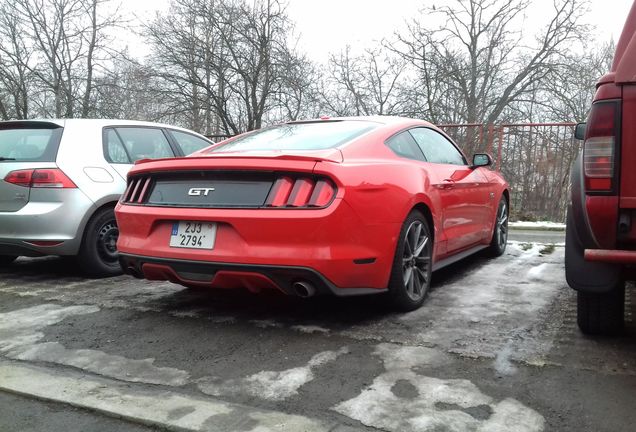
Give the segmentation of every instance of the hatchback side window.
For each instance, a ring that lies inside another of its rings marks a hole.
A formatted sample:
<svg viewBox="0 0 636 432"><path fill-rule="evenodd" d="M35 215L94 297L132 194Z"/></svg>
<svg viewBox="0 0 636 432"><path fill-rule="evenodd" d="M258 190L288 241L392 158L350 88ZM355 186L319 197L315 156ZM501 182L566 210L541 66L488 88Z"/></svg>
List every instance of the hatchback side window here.
<svg viewBox="0 0 636 432"><path fill-rule="evenodd" d="M457 165L467 165L463 156L453 144L445 137L439 133L431 129L425 128L417 128L409 130L428 162Z"/></svg>
<svg viewBox="0 0 636 432"><path fill-rule="evenodd" d="M151 159L160 158L170 158L175 156L165 135L161 129L155 128L133 127L119 127L115 129L121 138L125 147L133 161L149 158Z"/></svg>
<svg viewBox="0 0 636 432"><path fill-rule="evenodd" d="M413 137L407 131L398 134L390 138L386 143L398 156L416 160L425 161L425 158Z"/></svg>
<svg viewBox="0 0 636 432"><path fill-rule="evenodd" d="M128 154L122 142L118 136L114 129L105 129L105 138L104 142L105 148L105 156L108 162L118 164L130 164L132 163Z"/></svg>
<svg viewBox="0 0 636 432"><path fill-rule="evenodd" d="M212 142L191 134L179 131L173 130L169 130L170 133L174 138L178 145L181 149L184 155L188 155L209 146L213 144Z"/></svg>

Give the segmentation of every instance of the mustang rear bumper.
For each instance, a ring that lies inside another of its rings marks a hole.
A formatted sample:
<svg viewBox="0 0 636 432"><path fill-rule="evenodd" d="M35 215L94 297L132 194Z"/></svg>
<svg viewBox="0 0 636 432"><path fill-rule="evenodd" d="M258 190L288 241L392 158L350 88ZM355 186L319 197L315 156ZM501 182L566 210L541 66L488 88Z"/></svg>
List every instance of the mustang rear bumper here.
<svg viewBox="0 0 636 432"><path fill-rule="evenodd" d="M321 283L331 292L337 291L334 287L345 289L370 288L381 291L387 287L401 223L367 223L342 200L336 199L329 208L312 210L192 209L119 205L116 210L120 234L117 248L123 257L146 257L144 263L158 265L187 262L195 265L207 285L219 286L229 284L229 279L238 279L225 273L237 269L264 275L271 279L283 278L278 287L287 293L289 279L279 276L284 272L278 272L273 276L262 268L295 269L296 277L316 279L297 269L305 269L320 275L329 283ZM169 243L173 223L180 220L191 220L217 223L216 237L213 249L187 249L171 247ZM173 280L190 285L197 281L182 275L190 271L181 268L176 276L169 270L150 267L139 267L140 275L152 279Z"/></svg>
<svg viewBox="0 0 636 432"><path fill-rule="evenodd" d="M309 268L286 266L252 265L206 262L157 258L124 254L120 254L120 263L125 273L151 280L165 280L184 285L203 288L246 288L255 293L265 289L277 289L288 295L299 295L297 288L297 283L303 283L310 286L311 294L332 294L338 296L351 296L385 292L387 289L367 288L339 288L318 272Z"/></svg>

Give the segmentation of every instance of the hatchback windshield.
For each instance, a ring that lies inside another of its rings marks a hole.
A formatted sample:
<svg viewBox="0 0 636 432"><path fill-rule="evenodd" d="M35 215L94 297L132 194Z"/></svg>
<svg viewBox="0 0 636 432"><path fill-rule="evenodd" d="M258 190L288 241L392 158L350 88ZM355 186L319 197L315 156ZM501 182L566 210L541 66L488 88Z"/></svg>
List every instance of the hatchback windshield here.
<svg viewBox="0 0 636 432"><path fill-rule="evenodd" d="M5 161L43 161L50 162L55 160L56 155L62 128L17 128L15 129L0 129L0 162Z"/></svg>
<svg viewBox="0 0 636 432"><path fill-rule="evenodd" d="M268 150L317 150L337 147L377 127L378 123L363 121L324 121L320 122L285 124L264 129L234 140L225 144L211 148L208 152L253 151Z"/></svg>

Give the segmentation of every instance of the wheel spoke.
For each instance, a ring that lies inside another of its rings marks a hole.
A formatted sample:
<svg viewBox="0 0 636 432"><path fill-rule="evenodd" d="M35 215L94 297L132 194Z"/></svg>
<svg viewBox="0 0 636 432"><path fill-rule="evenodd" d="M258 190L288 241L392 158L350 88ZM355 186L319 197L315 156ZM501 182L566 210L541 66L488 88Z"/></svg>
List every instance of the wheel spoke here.
<svg viewBox="0 0 636 432"><path fill-rule="evenodd" d="M414 281L415 277L411 277L413 276L413 273L412 268L411 268L409 281L407 285L407 291L412 295L416 294L415 293L414 291L415 289L414 285Z"/></svg>
<svg viewBox="0 0 636 432"><path fill-rule="evenodd" d="M409 239L409 243L411 247L411 251L413 255L416 247L417 247L418 237L416 234L416 230L417 222L416 222L412 224L407 233L407 238Z"/></svg>
<svg viewBox="0 0 636 432"><path fill-rule="evenodd" d="M430 257L426 256L420 256L415 258L418 265L421 264L426 264L430 263L431 259Z"/></svg>
<svg viewBox="0 0 636 432"><path fill-rule="evenodd" d="M407 251L410 256L414 255L413 254L413 249L410 242L409 235L411 233L407 233L405 241L405 256Z"/></svg>
<svg viewBox="0 0 636 432"><path fill-rule="evenodd" d="M428 273L422 269L418 268L417 271L420 276L421 277L424 284L426 284L428 281Z"/></svg>
<svg viewBox="0 0 636 432"><path fill-rule="evenodd" d="M420 245L416 247L416 249L414 252L414 256L419 257L422 253L428 242L428 237L424 236L422 241Z"/></svg>
<svg viewBox="0 0 636 432"><path fill-rule="evenodd" d="M407 285L408 286L412 280L413 272L413 268L411 267L409 267L405 270L404 275L404 279L405 285Z"/></svg>

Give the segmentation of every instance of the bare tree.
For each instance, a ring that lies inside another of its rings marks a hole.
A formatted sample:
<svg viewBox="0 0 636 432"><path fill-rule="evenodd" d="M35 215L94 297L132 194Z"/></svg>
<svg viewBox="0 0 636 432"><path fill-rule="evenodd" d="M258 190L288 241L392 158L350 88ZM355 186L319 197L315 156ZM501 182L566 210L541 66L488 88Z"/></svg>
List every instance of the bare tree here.
<svg viewBox="0 0 636 432"><path fill-rule="evenodd" d="M557 121L584 121L588 115L594 95L598 79L610 70L615 50L614 41L607 43L590 47L581 53L574 52L566 55L562 64L556 67L552 75L544 82L545 90L542 95L544 100L541 104L542 109L540 114L542 119Z"/></svg>
<svg viewBox="0 0 636 432"><path fill-rule="evenodd" d="M347 115L395 115L401 113L400 80L405 76L406 64L402 59L380 48L368 49L359 55L353 55L350 46L336 55L332 54L329 59L326 81L322 89L323 104L330 112L340 116Z"/></svg>
<svg viewBox="0 0 636 432"><path fill-rule="evenodd" d="M15 10L3 1L0 5L0 106L0 115L5 121L11 118L24 119L29 116L29 103L31 74L27 66L30 62L33 52L23 38L20 19Z"/></svg>
<svg viewBox="0 0 636 432"><path fill-rule="evenodd" d="M88 117L91 113L91 95L93 91L96 68L106 68L102 63L113 58L113 50L106 46L109 41L106 31L116 25L120 19L116 10L109 13L99 13L111 0L18 0L11 2L5 1L1 3L3 28L0 32L0 49L4 64L9 63L8 74L5 70L4 77L12 73L14 85L10 87L21 102L16 107L15 117L26 117L31 109L39 115L61 117Z"/></svg>
<svg viewBox="0 0 636 432"><path fill-rule="evenodd" d="M289 41L292 26L285 12L283 3L278 0L172 0L169 14L159 16L145 31L155 54L150 63L164 84L160 90L168 103L165 110L165 118L182 118L190 128L207 133L233 134L262 127L265 118L279 118L281 110L286 109L289 116L300 115L309 86L297 74L311 71L308 60L294 52Z"/></svg>
<svg viewBox="0 0 636 432"><path fill-rule="evenodd" d="M423 103L423 108L415 107L412 112L423 111L435 121L459 121L469 123L483 122L492 123L498 120L511 103L524 97L532 90L534 84L543 80L564 60L567 47L580 37L585 27L579 23L588 0L554 0L549 23L535 37L534 44L526 45L529 36L513 29L520 24L523 13L529 5L529 0L512 1L504 0L453 0L449 6L426 8L421 19L414 20L406 33L397 35L398 42L389 46L411 64L418 77L412 90L419 95L417 100ZM434 15L444 20L444 27L432 29L427 26L426 15Z"/></svg>

